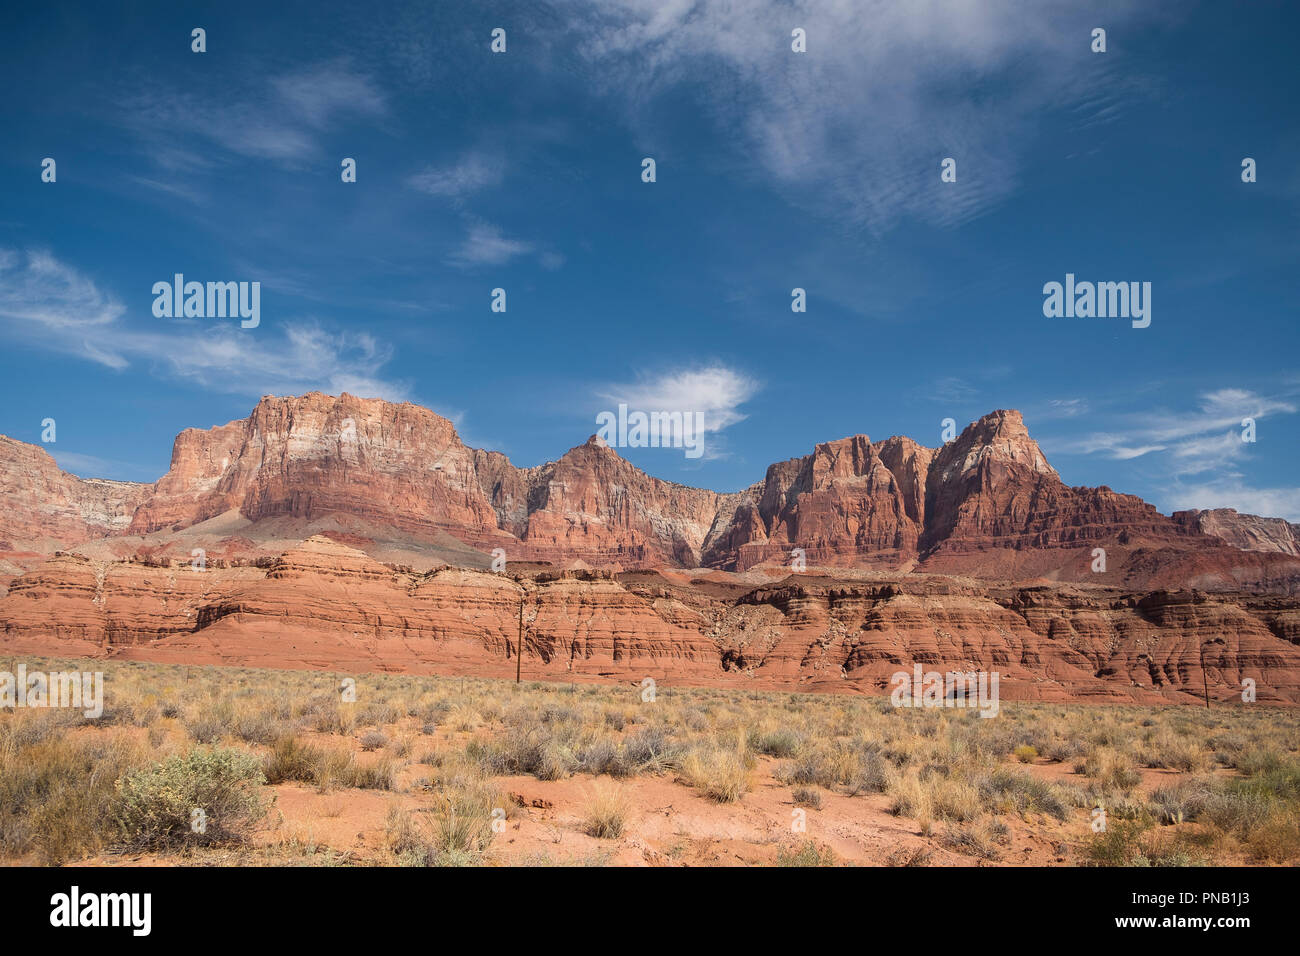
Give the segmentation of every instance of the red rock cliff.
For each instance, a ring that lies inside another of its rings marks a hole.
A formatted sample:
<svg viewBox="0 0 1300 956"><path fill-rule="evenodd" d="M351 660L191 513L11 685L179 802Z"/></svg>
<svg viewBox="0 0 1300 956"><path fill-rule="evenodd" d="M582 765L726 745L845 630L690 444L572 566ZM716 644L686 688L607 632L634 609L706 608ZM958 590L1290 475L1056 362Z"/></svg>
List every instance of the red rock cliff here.
<svg viewBox="0 0 1300 956"><path fill-rule="evenodd" d="M40 551L110 535L149 535L148 548L164 547L166 535L231 512L253 525L238 532L252 536L259 522L275 523L279 539L308 536L320 520L343 515L349 540L445 541L449 536L483 553L502 547L511 562L538 560L619 568L679 566L743 570L759 564L790 565L793 549L801 549L807 565L939 571L1010 580L1042 577L1140 586L1265 587L1292 592L1300 585L1300 549L1287 522L1216 512L1171 519L1140 499L1101 488L1068 488L1050 466L1017 411L993 411L937 450L898 436L874 443L864 434L817 445L810 455L771 465L762 483L730 495L653 479L594 438L541 467L517 468L502 454L465 447L449 421L420 406L310 392L305 396L262 399L247 419L178 435L168 472L152 486L88 481L64 474L40 448L0 439L1 542L41 542ZM1105 549L1105 571L1094 570L1093 553Z"/></svg>

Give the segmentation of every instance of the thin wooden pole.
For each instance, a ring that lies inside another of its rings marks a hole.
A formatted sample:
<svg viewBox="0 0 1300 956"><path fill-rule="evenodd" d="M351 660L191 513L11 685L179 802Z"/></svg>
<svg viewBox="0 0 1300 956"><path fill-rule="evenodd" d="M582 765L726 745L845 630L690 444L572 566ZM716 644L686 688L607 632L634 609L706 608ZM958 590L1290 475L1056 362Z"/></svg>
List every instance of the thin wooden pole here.
<svg viewBox="0 0 1300 956"><path fill-rule="evenodd" d="M517 659L516 682L518 685L521 680L521 668L523 645L523 627L524 605L523 596L521 592L519 608L519 623L517 649Z"/></svg>

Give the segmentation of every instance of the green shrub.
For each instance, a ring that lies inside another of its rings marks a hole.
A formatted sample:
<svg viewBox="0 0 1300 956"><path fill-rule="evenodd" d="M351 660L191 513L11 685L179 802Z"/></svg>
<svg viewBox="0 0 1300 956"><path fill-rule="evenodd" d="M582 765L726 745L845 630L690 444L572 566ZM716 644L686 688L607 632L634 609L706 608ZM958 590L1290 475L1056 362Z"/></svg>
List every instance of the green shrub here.
<svg viewBox="0 0 1300 956"><path fill-rule="evenodd" d="M1068 806L1065 794L1046 782L1027 774L1003 768L999 768L980 779L978 786L980 797L998 810L1013 810L1020 813L1033 812L1042 812L1061 820L1066 818Z"/></svg>
<svg viewBox="0 0 1300 956"><path fill-rule="evenodd" d="M1145 855L1141 839L1149 824L1139 820L1111 820L1106 830L1092 838L1085 848L1084 857L1087 864L1095 866L1150 866L1150 861Z"/></svg>
<svg viewBox="0 0 1300 956"><path fill-rule="evenodd" d="M247 752L230 749L197 748L187 754L174 756L149 768L128 772L117 781L115 814L125 845L137 848L163 848L185 841L205 843L242 839L254 823L264 817L266 809L258 789L265 781L258 758ZM195 832L191 825L195 809L202 810L207 820L203 832Z"/></svg>
<svg viewBox="0 0 1300 956"><path fill-rule="evenodd" d="M750 735L749 745L755 752L779 758L792 758L799 754L804 745L803 737L790 729L782 729L764 733L754 733Z"/></svg>
<svg viewBox="0 0 1300 956"><path fill-rule="evenodd" d="M812 867L831 866L835 865L836 859L832 850L828 847L822 851L813 841L809 840L804 842L794 849L783 848L779 850L776 865L780 867Z"/></svg>

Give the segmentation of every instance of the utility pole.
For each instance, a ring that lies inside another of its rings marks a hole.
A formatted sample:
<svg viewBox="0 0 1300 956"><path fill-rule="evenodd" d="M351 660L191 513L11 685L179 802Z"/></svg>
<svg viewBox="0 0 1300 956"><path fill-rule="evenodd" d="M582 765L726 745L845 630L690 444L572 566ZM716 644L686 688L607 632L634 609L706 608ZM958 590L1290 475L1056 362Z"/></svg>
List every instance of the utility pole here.
<svg viewBox="0 0 1300 956"><path fill-rule="evenodd" d="M523 594L521 590L519 609L519 620L517 650L516 684L519 684L521 680L521 668L523 645L524 613L524 607Z"/></svg>

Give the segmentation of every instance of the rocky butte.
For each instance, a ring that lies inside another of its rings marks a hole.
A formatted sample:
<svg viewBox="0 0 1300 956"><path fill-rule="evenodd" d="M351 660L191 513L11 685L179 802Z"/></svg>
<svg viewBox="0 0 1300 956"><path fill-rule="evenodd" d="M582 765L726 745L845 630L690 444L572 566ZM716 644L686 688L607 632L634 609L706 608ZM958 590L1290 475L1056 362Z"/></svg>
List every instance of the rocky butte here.
<svg viewBox="0 0 1300 956"><path fill-rule="evenodd" d="M82 479L61 471L43 449L0 436L0 649L12 652L284 667L513 675L520 607L526 619L523 669L532 678L657 681L886 694L890 675L920 662L929 670L998 670L1005 699L1194 701L1205 681L1222 700L1240 699L1242 679L1253 679L1260 701L1300 702L1300 539L1294 524L1223 510L1165 515L1135 496L1063 484L1014 410L992 411L941 448L859 435L819 444L807 455L770 465L761 482L726 495L653 479L594 437L547 464L520 469L499 453L466 447L449 421L420 406L314 393L262 399L246 419L177 435L168 472L150 485ZM489 570L497 547L509 558L505 574ZM1093 571L1096 548L1106 550L1105 571ZM790 567L796 547L805 555L806 571Z"/></svg>

